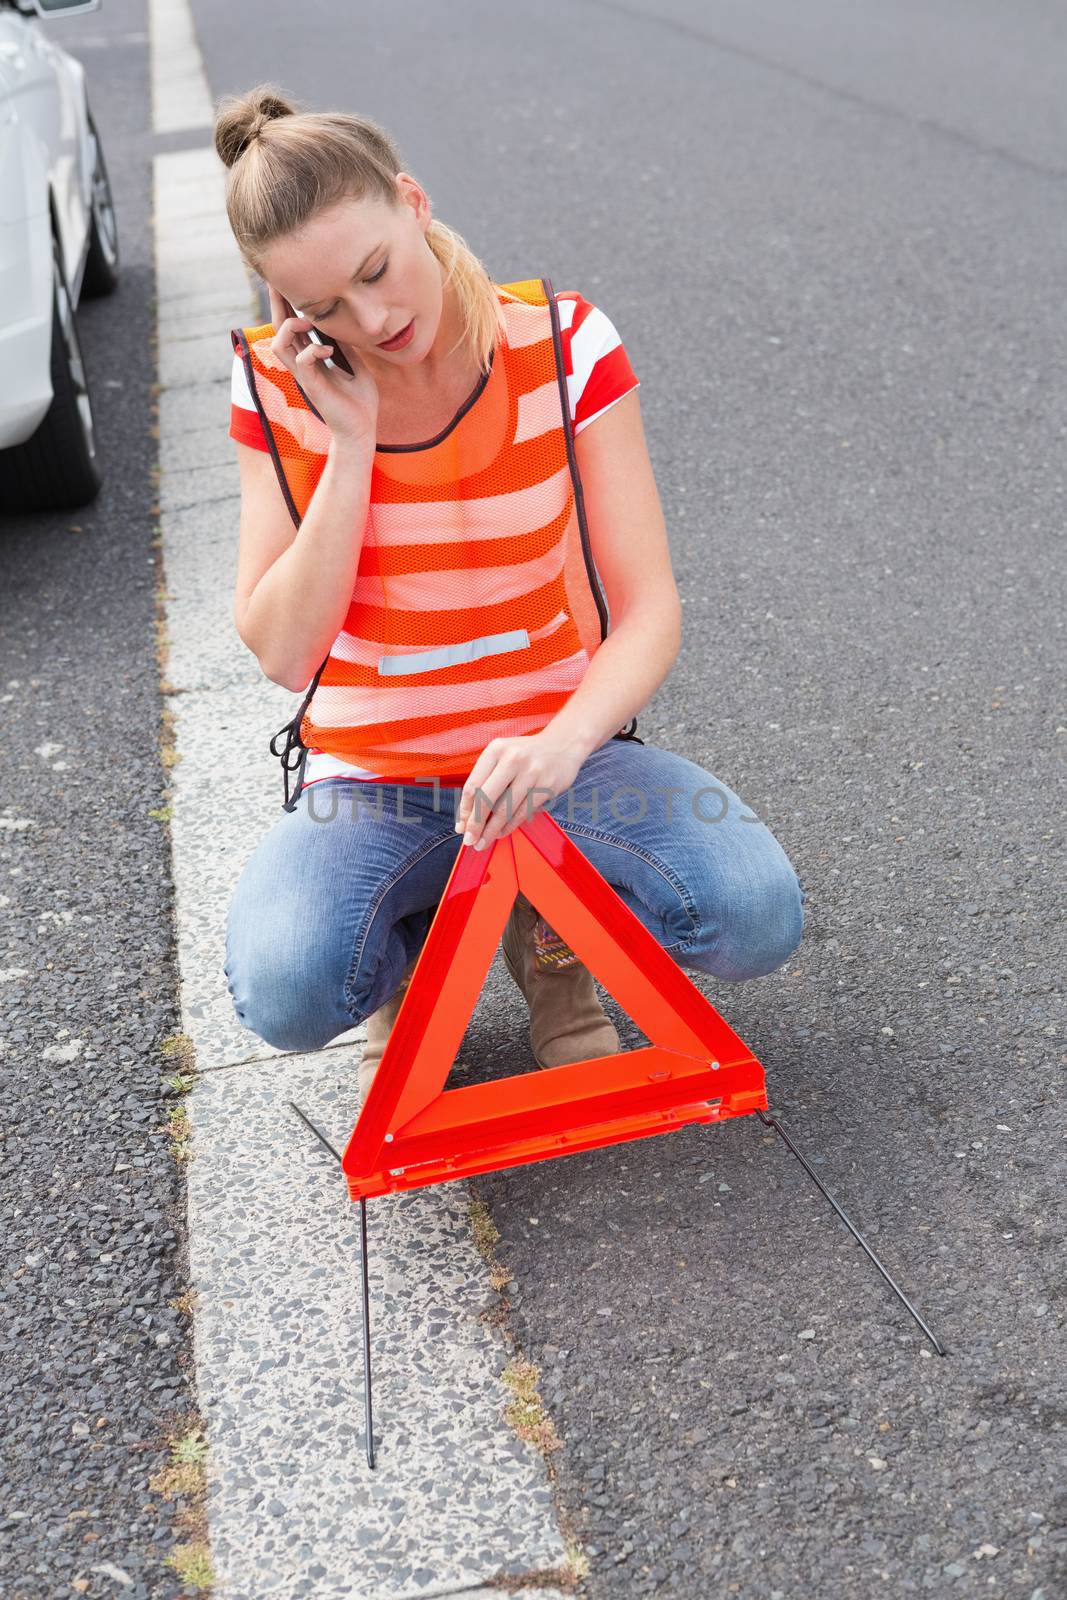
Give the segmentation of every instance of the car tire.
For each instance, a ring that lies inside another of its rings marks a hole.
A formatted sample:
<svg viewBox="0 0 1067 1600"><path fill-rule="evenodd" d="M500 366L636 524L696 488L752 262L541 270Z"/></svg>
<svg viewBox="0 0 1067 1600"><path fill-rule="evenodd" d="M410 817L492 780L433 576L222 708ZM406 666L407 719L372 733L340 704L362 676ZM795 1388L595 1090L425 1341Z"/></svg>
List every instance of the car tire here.
<svg viewBox="0 0 1067 1600"><path fill-rule="evenodd" d="M80 292L80 298L94 298L111 293L117 287L119 276L119 248L117 224L111 187L100 140L91 110L87 109L88 124L93 146L93 157L89 244Z"/></svg>
<svg viewBox="0 0 1067 1600"><path fill-rule="evenodd" d="M52 404L34 434L22 444L0 452L0 508L5 512L27 512L81 507L95 498L101 486L91 403L74 310L65 277L58 243L53 233L53 309L51 355Z"/></svg>

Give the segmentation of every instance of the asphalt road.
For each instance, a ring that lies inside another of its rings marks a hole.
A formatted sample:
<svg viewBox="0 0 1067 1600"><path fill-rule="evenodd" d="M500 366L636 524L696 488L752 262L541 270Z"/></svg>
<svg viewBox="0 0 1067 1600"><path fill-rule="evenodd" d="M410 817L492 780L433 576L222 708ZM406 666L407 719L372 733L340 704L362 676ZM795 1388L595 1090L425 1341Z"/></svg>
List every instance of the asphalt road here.
<svg viewBox="0 0 1067 1600"><path fill-rule="evenodd" d="M949 1350L938 1358L790 1154L754 1117L480 1178L512 1279L509 1315L564 1441L551 1460L560 1511L590 1555L586 1600L942 1594L1056 1600L1067 1591L1063 1042L1064 593L1066 21L1053 5L637 4L582 0L519 12L488 5L195 4L196 23L213 94L271 79L312 106L358 109L388 126L435 204L502 280L544 273L604 306L635 365L686 614L684 653L637 730L705 765L748 801L784 844L807 890L805 940L786 970L750 985L700 985L765 1064L773 1107ZM1 1575L18 1596L69 1592L47 1584L88 1567L84 1531L127 1532L128 1571L170 1594L152 1553L166 1533L165 1508L137 1510L166 1414L188 1403L184 1321L160 1309L181 1287L181 1241L142 1221L177 1216L181 1182L160 1138L159 1043L175 1026L166 827L148 817L162 790L153 627L146 99L142 6L114 1L69 29L85 47L122 212L125 278L119 297L88 307L82 326L112 470L92 513L4 526L5 816L39 819L0 841L6 966L29 969L5 985L8 1104L3 1385L13 1411ZM476 1015L464 1055L488 1076L524 1043L521 1008ZM152 1317L97 1347L91 1319L139 1295Z"/></svg>

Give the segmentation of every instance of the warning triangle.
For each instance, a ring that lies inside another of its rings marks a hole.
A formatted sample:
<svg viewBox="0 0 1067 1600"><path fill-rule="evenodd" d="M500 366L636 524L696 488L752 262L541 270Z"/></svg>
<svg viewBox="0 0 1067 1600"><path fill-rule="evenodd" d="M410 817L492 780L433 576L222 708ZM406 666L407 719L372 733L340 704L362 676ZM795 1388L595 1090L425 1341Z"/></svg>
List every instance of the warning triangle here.
<svg viewBox="0 0 1067 1600"><path fill-rule="evenodd" d="M341 1164L353 1199L399 1191L670 1131L691 1122L707 1123L768 1108L763 1068L749 1049L549 813L543 810L485 851L461 847ZM650 1046L445 1091L447 1080L501 939L515 896L521 891L647 1037Z"/></svg>

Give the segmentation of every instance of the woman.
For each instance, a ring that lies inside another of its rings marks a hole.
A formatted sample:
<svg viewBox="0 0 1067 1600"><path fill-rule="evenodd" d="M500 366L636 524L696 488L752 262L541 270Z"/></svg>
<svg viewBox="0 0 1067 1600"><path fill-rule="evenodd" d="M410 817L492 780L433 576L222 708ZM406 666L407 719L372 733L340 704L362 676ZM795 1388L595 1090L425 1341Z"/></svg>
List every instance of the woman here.
<svg viewBox="0 0 1067 1600"><path fill-rule="evenodd" d="M681 610L631 366L608 318L576 292L553 292L546 278L496 285L460 236L432 216L429 198L380 126L358 115L301 113L270 84L219 106L214 143L230 172L226 209L244 259L269 285L272 324L234 332L233 422L241 479L240 545L234 611L237 630L270 679L305 695L281 757L300 753L298 791L243 868L229 916L225 971L240 1021L282 1050L315 1050L366 1018L368 1038L358 1079L362 1103L459 848L486 848L545 806L679 964L730 981L757 977L781 967L802 937L804 894L782 847L735 794L697 764L635 737L636 720L679 654ZM502 940L505 963L529 1004L531 1046L545 1067L616 1052L620 1041L585 968L520 894Z"/></svg>

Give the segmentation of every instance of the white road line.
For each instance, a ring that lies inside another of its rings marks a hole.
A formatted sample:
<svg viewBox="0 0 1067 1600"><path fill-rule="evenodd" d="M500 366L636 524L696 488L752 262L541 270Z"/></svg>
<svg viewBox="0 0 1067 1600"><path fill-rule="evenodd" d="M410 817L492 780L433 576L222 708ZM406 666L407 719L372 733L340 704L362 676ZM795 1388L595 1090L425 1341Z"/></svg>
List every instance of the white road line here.
<svg viewBox="0 0 1067 1600"><path fill-rule="evenodd" d="M377 1468L368 1470L363 1449L362 1351L359 1310L359 1215L334 1164L287 1105L294 1098L340 1147L352 1128L358 1047L347 1034L323 1052L296 1056L274 1051L236 1024L222 969L226 910L241 867L262 834L280 818L280 772L266 741L293 708L293 698L267 682L235 634L229 609L236 562L238 474L227 436L232 327L257 320L251 287L224 216L224 172L207 137L202 149L158 156L154 162L154 219L158 302L162 537L166 577L167 675L177 748L172 833L184 1028L194 1041L200 1077L188 1101L192 1138L188 1207L198 1389L210 1442L208 1519L218 1599L427 1600L429 1596L499 1594L478 1587L494 1576L544 1571L567 1561L543 1458L504 1423L506 1348L478 1314L496 1299L470 1230L467 1184L455 1182L368 1202ZM153 124L158 131L211 125L212 106L185 0L151 0Z"/></svg>
<svg viewBox="0 0 1067 1600"><path fill-rule="evenodd" d="M153 131L160 133L199 128L210 129L213 123L213 105L196 40L192 15L186 0L149 0L149 28L151 44L151 102Z"/></svg>

